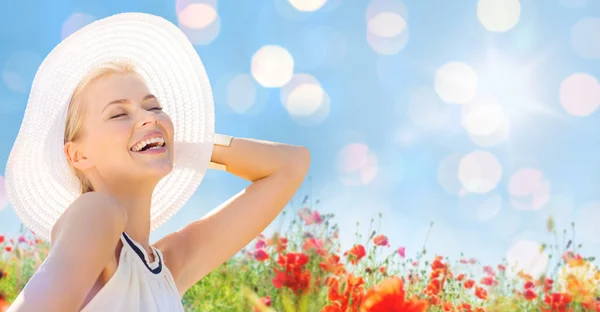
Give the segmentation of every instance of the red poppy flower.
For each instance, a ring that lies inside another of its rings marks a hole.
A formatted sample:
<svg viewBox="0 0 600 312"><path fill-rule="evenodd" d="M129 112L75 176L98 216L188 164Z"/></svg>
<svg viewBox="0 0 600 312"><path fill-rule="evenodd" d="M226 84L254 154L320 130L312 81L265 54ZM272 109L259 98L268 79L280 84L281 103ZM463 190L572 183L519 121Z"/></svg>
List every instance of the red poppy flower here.
<svg viewBox="0 0 600 312"><path fill-rule="evenodd" d="M351 263L355 265L365 256L366 256L366 251L363 245L359 244L360 245L354 245L350 250L345 252L343 255L347 257L350 262Z"/></svg>
<svg viewBox="0 0 600 312"><path fill-rule="evenodd" d="M428 306L427 302L416 298L405 299L404 283L402 279L396 276L394 276L385 280L368 291L360 308L360 312L382 312L393 311L416 312L423 312L427 310Z"/></svg>
<svg viewBox="0 0 600 312"><path fill-rule="evenodd" d="M385 246L389 247L390 246L389 242L388 237L382 234L376 235L373 239L374 244L378 246Z"/></svg>

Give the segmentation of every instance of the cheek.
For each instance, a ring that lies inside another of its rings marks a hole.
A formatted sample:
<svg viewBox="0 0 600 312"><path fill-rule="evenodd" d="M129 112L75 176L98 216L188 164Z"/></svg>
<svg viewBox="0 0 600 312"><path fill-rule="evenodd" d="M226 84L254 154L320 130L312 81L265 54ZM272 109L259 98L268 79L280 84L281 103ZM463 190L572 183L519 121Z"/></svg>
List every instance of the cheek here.
<svg viewBox="0 0 600 312"><path fill-rule="evenodd" d="M92 143L92 149L95 155L99 155L99 162L121 158L128 152L131 130L131 125L129 125L125 122L121 123L116 123L112 125L98 128L94 132Z"/></svg>

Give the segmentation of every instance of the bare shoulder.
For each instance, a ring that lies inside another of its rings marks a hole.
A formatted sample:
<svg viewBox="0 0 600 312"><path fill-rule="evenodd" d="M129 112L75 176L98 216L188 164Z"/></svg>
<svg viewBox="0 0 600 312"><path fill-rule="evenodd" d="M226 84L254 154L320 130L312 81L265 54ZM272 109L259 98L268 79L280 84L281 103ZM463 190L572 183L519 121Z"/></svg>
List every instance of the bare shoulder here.
<svg viewBox="0 0 600 312"><path fill-rule="evenodd" d="M109 231L119 230L119 234L124 229L127 219L127 215L126 211L112 196L96 192L88 192L80 196L68 207L57 221L51 231L51 241L53 246L65 226L72 231L83 231L88 233L76 233L74 234L92 235L96 233L89 232L87 227L78 225L82 225L88 222L98 225L97 220L109 227L100 226L100 230Z"/></svg>
<svg viewBox="0 0 600 312"><path fill-rule="evenodd" d="M106 195L91 192L82 195L68 207L52 229L51 248L47 257L19 295L11 307L11 311L78 311L103 269L114 257L114 252L127 220L126 211L114 200ZM28 301L27 298L36 298Z"/></svg>

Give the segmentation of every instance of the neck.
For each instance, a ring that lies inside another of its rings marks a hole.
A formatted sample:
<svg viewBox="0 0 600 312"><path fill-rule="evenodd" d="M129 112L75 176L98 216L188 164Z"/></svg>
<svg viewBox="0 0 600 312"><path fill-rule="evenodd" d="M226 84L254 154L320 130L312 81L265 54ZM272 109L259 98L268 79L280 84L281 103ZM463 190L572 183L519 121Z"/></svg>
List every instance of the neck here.
<svg viewBox="0 0 600 312"><path fill-rule="evenodd" d="M129 237L144 247L147 253L151 254L150 244L149 240L151 225L151 204L152 194L156 184L147 183L134 183L128 182L108 185L104 183L94 184L96 192L107 193L115 197L127 211L127 221L125 231Z"/></svg>

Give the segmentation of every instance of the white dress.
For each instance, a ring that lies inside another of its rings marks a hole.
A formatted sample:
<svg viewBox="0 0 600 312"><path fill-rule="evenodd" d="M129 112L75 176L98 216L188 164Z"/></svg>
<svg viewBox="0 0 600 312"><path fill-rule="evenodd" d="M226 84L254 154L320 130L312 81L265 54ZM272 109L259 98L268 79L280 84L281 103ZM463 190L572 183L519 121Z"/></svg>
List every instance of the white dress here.
<svg viewBox="0 0 600 312"><path fill-rule="evenodd" d="M149 263L149 257L142 246L130 238L127 234L123 233L121 239L123 245L118 266L114 274L103 287L80 312L101 312L112 311L117 312L121 311L134 312L138 311L149 312L169 312L174 311L179 312L184 311L179 294L172 276L169 270L163 262L164 258L161 252L152 246L155 256L154 262Z"/></svg>

